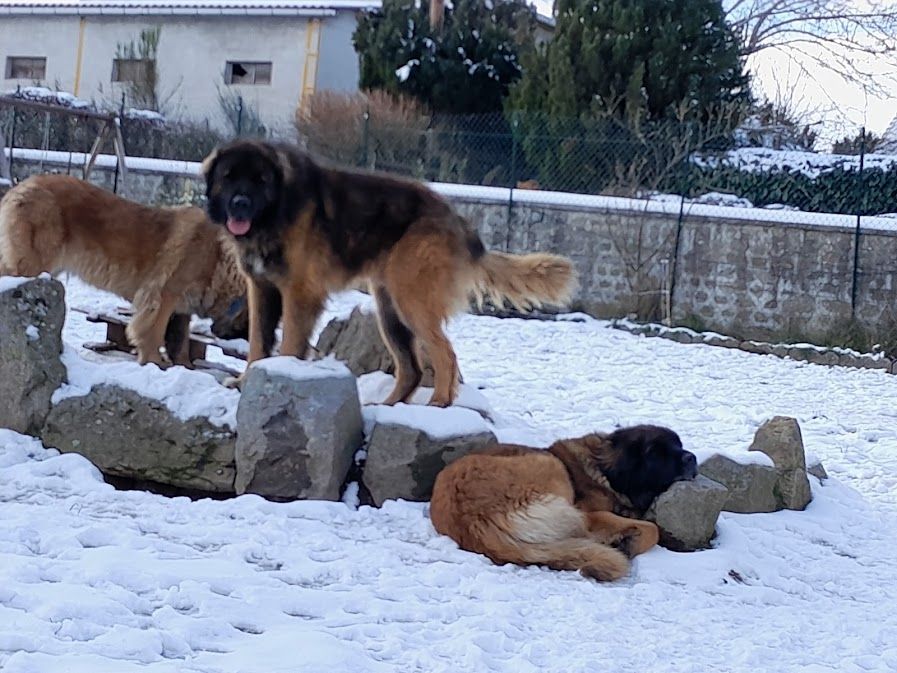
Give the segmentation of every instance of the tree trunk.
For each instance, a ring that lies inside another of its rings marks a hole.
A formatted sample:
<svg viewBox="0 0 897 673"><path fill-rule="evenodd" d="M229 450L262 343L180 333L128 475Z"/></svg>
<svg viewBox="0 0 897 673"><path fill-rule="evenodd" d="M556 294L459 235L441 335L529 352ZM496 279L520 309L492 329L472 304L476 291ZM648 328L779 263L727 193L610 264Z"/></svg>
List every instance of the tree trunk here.
<svg viewBox="0 0 897 673"><path fill-rule="evenodd" d="M437 31L441 29L444 21L444 7L445 3L444 0L430 0L429 11L429 17L431 29Z"/></svg>

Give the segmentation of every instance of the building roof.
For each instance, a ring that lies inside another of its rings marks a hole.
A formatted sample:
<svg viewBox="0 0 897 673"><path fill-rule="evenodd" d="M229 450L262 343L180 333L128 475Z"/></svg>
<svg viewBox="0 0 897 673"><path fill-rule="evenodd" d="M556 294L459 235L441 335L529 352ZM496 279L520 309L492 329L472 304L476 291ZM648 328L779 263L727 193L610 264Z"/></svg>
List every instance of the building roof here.
<svg viewBox="0 0 897 673"><path fill-rule="evenodd" d="M235 15L251 16L331 15L340 10L356 11L381 8L382 0L0 0L0 15L77 15L81 16L114 15Z"/></svg>

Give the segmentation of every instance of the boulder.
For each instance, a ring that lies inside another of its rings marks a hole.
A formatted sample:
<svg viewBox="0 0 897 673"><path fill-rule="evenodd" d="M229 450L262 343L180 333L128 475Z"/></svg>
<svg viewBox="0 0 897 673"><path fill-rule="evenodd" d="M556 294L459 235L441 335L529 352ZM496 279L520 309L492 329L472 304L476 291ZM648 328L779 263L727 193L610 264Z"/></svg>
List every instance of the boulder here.
<svg viewBox="0 0 897 673"><path fill-rule="evenodd" d="M337 359L345 363L351 372L358 377L378 370L393 375L396 367L380 333L376 316L372 313L367 313L356 307L347 319L333 319L325 326L317 342L316 349L320 355L332 355ZM433 387L433 372L429 363L424 363L422 386Z"/></svg>
<svg viewBox="0 0 897 673"><path fill-rule="evenodd" d="M73 452L83 455L107 475L140 481L146 481L210 493L234 493L234 469L235 435L230 428L213 425L206 417L198 416L185 420L178 417L160 400L147 398L132 390L105 384L93 387L86 395L63 398L52 407L41 432L42 442L63 452Z"/></svg>
<svg viewBox="0 0 897 673"><path fill-rule="evenodd" d="M737 462L725 456L715 454L701 464L699 468L699 473L727 488L728 494L722 509L729 512L746 513L772 512L780 509L775 493L778 474L774 467L755 463L745 464Z"/></svg>
<svg viewBox="0 0 897 673"><path fill-rule="evenodd" d="M824 467L822 462L817 459L817 460L811 462L811 463L807 468L807 473L815 477L821 481L828 479L828 474Z"/></svg>
<svg viewBox="0 0 897 673"><path fill-rule="evenodd" d="M31 279L0 277L0 400L0 426L26 434L38 434L49 412L53 393L65 380L66 370L61 361L62 345L61 334L65 316L64 287L60 282L47 276Z"/></svg>
<svg viewBox="0 0 897 673"><path fill-rule="evenodd" d="M290 357L274 357L255 362L246 373L237 413L236 472L235 486L237 494L252 493L276 500L315 499L339 500L341 488L352 465L354 455L363 443L363 424L355 378L345 365L331 358L309 362Z"/></svg>
<svg viewBox="0 0 897 673"><path fill-rule="evenodd" d="M795 418L777 416L762 425L758 430L749 451L762 451L773 460L777 474L775 493L779 508L804 510L811 499L811 492L807 474L805 453L800 428Z"/></svg>
<svg viewBox="0 0 897 673"><path fill-rule="evenodd" d="M715 533L715 525L721 510L728 496L726 487L700 474L694 480L676 482L656 499L644 517L656 523L660 530L660 545L676 551L691 551L708 548Z"/></svg>
<svg viewBox="0 0 897 673"><path fill-rule="evenodd" d="M429 501L436 476L445 466L460 457L497 441L481 416L473 410L457 407L443 409L424 406L399 404L394 407L368 407L365 411L369 426L366 462L363 469L363 481L376 505L381 505L385 500L398 498L415 501Z"/></svg>

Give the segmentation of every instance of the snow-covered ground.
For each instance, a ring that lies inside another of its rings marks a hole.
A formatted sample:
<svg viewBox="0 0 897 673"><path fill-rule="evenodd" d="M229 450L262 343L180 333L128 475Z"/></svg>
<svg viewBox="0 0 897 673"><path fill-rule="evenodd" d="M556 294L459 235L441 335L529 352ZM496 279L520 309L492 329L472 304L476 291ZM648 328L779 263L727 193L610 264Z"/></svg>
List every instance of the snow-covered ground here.
<svg viewBox="0 0 897 673"><path fill-rule="evenodd" d="M637 559L630 578L601 586L570 572L495 566L434 533L424 504L389 503L380 510L319 502L273 504L251 495L217 503L112 490L85 459L44 449L35 440L0 430L0 669L5 673L136 673L459 672L776 671L897 671L897 511L897 379L879 371L828 368L735 351L632 336L595 320L546 322L462 316L449 326L466 382L479 387L493 409L500 438L537 444L619 424L650 422L669 424L697 454L745 452L759 423L777 413L799 418L808 450L822 459L832 478L822 484L812 478L814 499L806 512L721 516L714 549L689 555L656 549ZM101 337L101 328L70 312L64 335L72 346ZM99 308L120 303L69 281L69 304ZM352 293L334 301L330 314L343 314L359 299Z"/></svg>

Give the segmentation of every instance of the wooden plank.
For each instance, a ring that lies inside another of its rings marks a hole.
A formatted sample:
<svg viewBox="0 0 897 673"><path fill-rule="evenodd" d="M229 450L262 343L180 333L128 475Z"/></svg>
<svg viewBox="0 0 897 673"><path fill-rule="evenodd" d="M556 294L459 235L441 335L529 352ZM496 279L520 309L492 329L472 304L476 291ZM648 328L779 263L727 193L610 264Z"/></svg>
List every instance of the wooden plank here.
<svg viewBox="0 0 897 673"><path fill-rule="evenodd" d="M80 108L76 108L19 98L8 95L0 95L0 107L4 106L46 112L65 114L78 117L108 121L115 118L115 115L110 113L104 113L92 110Z"/></svg>

